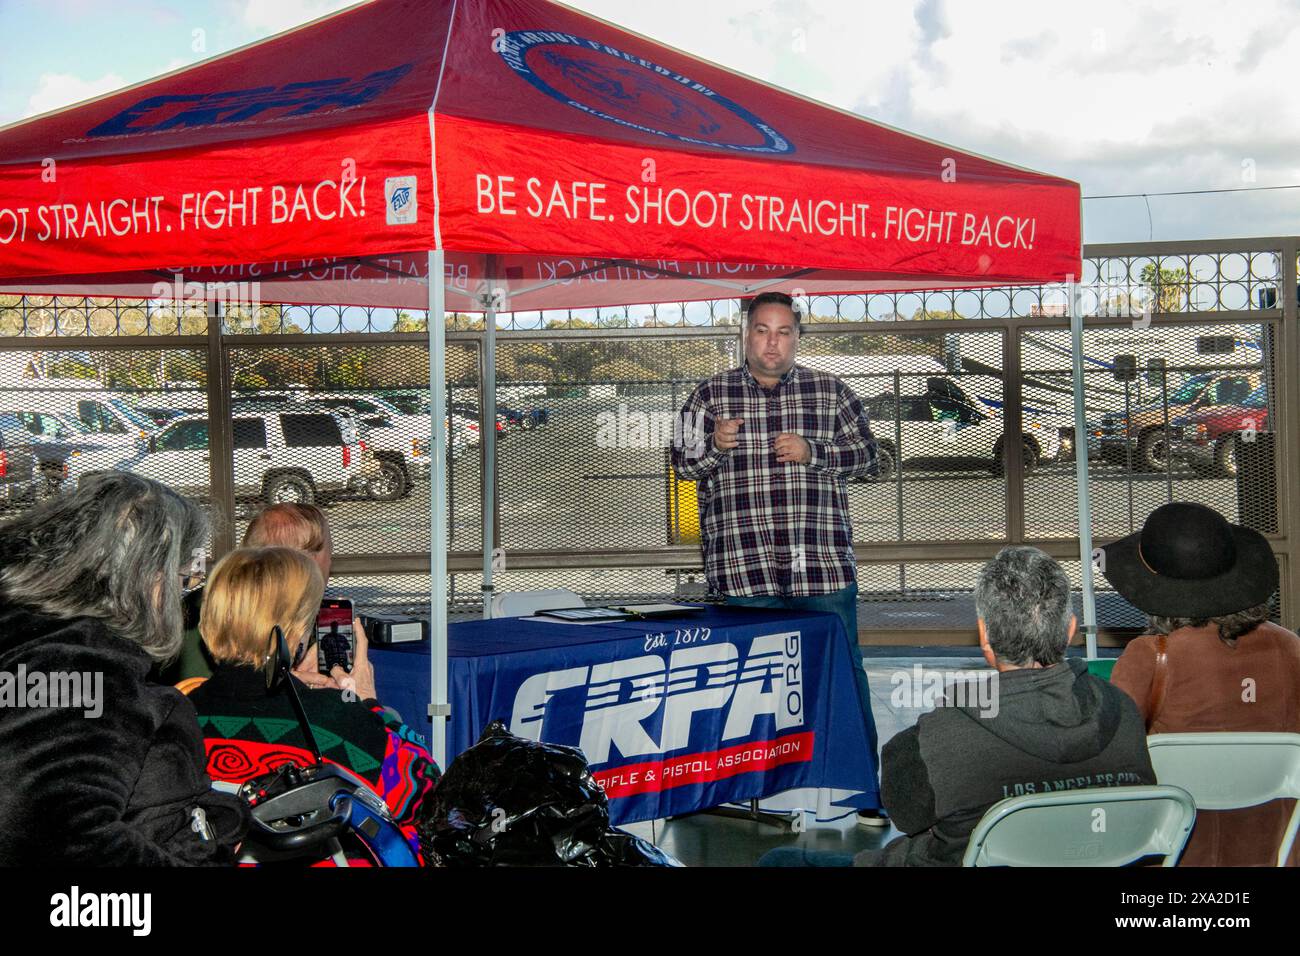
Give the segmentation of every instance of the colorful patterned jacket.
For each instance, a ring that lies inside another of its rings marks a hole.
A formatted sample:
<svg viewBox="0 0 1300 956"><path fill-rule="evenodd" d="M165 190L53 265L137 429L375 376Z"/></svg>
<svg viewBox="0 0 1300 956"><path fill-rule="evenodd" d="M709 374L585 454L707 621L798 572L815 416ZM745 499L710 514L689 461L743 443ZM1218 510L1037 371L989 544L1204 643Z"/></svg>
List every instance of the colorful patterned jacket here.
<svg viewBox="0 0 1300 956"><path fill-rule="evenodd" d="M341 692L310 689L298 682L297 688L323 757L364 779L385 802L414 849L420 850L415 828L441 773L429 754L425 738L401 722L400 718L374 701L347 700ZM306 767L314 761L286 694L268 695L262 673L252 666L218 665L209 679L190 693L205 740L208 773L214 780L238 783L271 771L288 761Z"/></svg>

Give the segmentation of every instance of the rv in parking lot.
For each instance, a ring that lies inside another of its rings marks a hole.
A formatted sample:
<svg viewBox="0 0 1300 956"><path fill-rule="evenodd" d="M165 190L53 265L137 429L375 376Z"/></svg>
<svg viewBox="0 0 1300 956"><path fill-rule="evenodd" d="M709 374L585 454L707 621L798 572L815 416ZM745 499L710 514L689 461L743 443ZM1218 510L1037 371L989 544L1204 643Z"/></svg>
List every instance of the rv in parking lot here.
<svg viewBox="0 0 1300 956"><path fill-rule="evenodd" d="M1002 381L996 376L972 372L955 374L938 358L914 354L889 355L799 355L798 364L833 373L845 381L864 403L880 452L880 478L889 477L900 460L927 459L959 460L976 459L996 475L1004 470ZM1022 415L1022 449L1027 470L1061 455L1061 432L1068 429L1068 419L1055 412L1046 412L1026 406Z"/></svg>
<svg viewBox="0 0 1300 956"><path fill-rule="evenodd" d="M1155 471L1165 469L1165 422L1197 410L1239 403L1263 384L1271 360L1267 327L1156 324L1146 328L1119 326L1085 328L1083 366L1089 456L1120 464L1130 463L1138 470ZM1068 334L1061 330L1025 332L1022 339L1022 364L1026 395L1034 388L1060 389L1072 401Z"/></svg>

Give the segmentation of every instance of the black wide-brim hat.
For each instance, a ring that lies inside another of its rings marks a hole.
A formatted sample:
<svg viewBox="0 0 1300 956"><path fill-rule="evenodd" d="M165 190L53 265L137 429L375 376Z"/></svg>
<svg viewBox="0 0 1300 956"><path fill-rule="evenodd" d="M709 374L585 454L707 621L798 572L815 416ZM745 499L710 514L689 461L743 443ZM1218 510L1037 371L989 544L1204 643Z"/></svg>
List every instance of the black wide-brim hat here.
<svg viewBox="0 0 1300 956"><path fill-rule="evenodd" d="M1253 529L1231 524L1213 509L1196 503L1168 503L1153 511L1140 530L1105 547L1101 571L1119 594L1141 611L1154 616L1206 619L1235 613L1267 602L1279 587L1278 563L1265 537Z"/></svg>

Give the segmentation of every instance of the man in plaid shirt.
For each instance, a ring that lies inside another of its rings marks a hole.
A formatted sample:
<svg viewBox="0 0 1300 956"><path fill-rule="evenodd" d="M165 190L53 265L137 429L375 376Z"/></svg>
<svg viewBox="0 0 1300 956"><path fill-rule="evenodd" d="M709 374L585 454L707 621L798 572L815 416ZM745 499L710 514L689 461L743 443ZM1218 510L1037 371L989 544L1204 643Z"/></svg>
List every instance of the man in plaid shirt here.
<svg viewBox="0 0 1300 956"><path fill-rule="evenodd" d="M863 719L874 755L877 739L857 632L857 585L845 479L877 472L877 446L864 409L854 392L834 375L794 364L800 333L800 317L789 295L771 292L756 296L747 307L746 364L710 378L693 389L680 414L681 427L671 455L678 476L697 481L702 543L708 584L731 604L834 612L842 618L856 674ZM858 815L864 825L884 825L888 821L876 810Z"/></svg>

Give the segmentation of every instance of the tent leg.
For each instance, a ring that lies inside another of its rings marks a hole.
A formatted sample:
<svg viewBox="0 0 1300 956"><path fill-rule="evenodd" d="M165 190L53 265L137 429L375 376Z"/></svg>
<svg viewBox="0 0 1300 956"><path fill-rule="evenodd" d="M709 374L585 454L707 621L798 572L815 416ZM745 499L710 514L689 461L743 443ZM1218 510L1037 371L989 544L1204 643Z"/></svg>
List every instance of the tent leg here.
<svg viewBox="0 0 1300 956"><path fill-rule="evenodd" d="M450 706L448 700L447 506L447 453L445 374L445 289L444 285L445 253L440 249L428 253L428 322L430 411L431 419L430 454L430 596L431 686L429 712L431 720L431 754L440 768L446 769L447 745L446 732Z"/></svg>
<svg viewBox="0 0 1300 956"><path fill-rule="evenodd" d="M496 300L493 289L488 288L484 310L484 340L483 384L480 420L484 446L482 510L482 535L483 569L482 577L483 619L490 619L493 615L495 547L496 435L496 364L495 359L496 335ZM496 256L489 256L488 282L496 278L491 265L495 262Z"/></svg>
<svg viewBox="0 0 1300 956"><path fill-rule="evenodd" d="M1075 447L1080 557L1081 562L1083 627L1085 635L1086 657L1091 660L1097 657L1097 637L1090 493L1088 463L1088 442L1084 396L1083 351L1083 321L1079 283L1071 282L1067 284L1068 306L1070 316L1075 436Z"/></svg>

